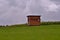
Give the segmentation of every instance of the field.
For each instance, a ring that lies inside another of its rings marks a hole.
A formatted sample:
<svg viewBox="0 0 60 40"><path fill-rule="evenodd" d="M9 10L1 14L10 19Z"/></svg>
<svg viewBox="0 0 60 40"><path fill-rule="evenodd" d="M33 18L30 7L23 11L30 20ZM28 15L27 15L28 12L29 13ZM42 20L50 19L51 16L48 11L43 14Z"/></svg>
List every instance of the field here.
<svg viewBox="0 0 60 40"><path fill-rule="evenodd" d="M21 25L17 25L13 26L3 27L0 27L0 40L60 40L60 25L45 25L37 26L33 26Z"/></svg>

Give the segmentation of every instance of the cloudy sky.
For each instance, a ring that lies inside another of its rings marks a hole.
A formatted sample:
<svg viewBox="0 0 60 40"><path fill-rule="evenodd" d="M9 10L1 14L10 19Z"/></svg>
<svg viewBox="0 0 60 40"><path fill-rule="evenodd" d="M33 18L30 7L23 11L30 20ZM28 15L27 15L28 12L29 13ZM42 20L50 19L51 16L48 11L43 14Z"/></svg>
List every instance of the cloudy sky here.
<svg viewBox="0 0 60 40"><path fill-rule="evenodd" d="M21 23L19 24L26 23L27 22L26 17L27 15L32 14L32 15L35 14L41 15L42 22L43 21L59 21L60 19L60 0L0 0L0 25L5 25L9 24L7 25L12 24L16 24Z"/></svg>

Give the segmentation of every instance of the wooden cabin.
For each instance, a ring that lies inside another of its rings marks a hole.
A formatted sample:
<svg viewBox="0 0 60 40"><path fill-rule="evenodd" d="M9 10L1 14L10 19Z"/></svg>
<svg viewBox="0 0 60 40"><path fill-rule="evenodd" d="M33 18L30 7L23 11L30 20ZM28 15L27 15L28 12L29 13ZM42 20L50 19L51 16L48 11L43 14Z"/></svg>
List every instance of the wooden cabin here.
<svg viewBox="0 0 60 40"><path fill-rule="evenodd" d="M39 26L41 22L41 18L40 17L42 16L36 15L30 15L28 16L27 17L28 21L28 25L33 26Z"/></svg>

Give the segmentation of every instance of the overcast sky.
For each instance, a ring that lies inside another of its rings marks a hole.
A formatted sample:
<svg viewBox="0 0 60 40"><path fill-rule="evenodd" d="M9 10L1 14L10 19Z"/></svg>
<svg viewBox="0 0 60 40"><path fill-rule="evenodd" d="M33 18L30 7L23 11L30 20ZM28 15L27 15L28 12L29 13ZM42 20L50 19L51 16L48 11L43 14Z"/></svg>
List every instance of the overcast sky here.
<svg viewBox="0 0 60 40"><path fill-rule="evenodd" d="M43 21L59 21L60 19L60 0L0 0L0 25L14 24L21 23L19 24L26 23L27 22L26 17L27 15L31 14L34 15L32 14L37 14L41 15L42 22Z"/></svg>

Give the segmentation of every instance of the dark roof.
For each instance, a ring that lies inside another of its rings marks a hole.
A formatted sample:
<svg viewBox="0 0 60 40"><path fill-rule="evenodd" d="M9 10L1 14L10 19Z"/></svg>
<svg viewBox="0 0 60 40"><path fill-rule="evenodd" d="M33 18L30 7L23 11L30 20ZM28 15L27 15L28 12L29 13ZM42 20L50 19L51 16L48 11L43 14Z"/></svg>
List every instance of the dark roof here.
<svg viewBox="0 0 60 40"><path fill-rule="evenodd" d="M42 17L39 15L29 15L26 17Z"/></svg>

